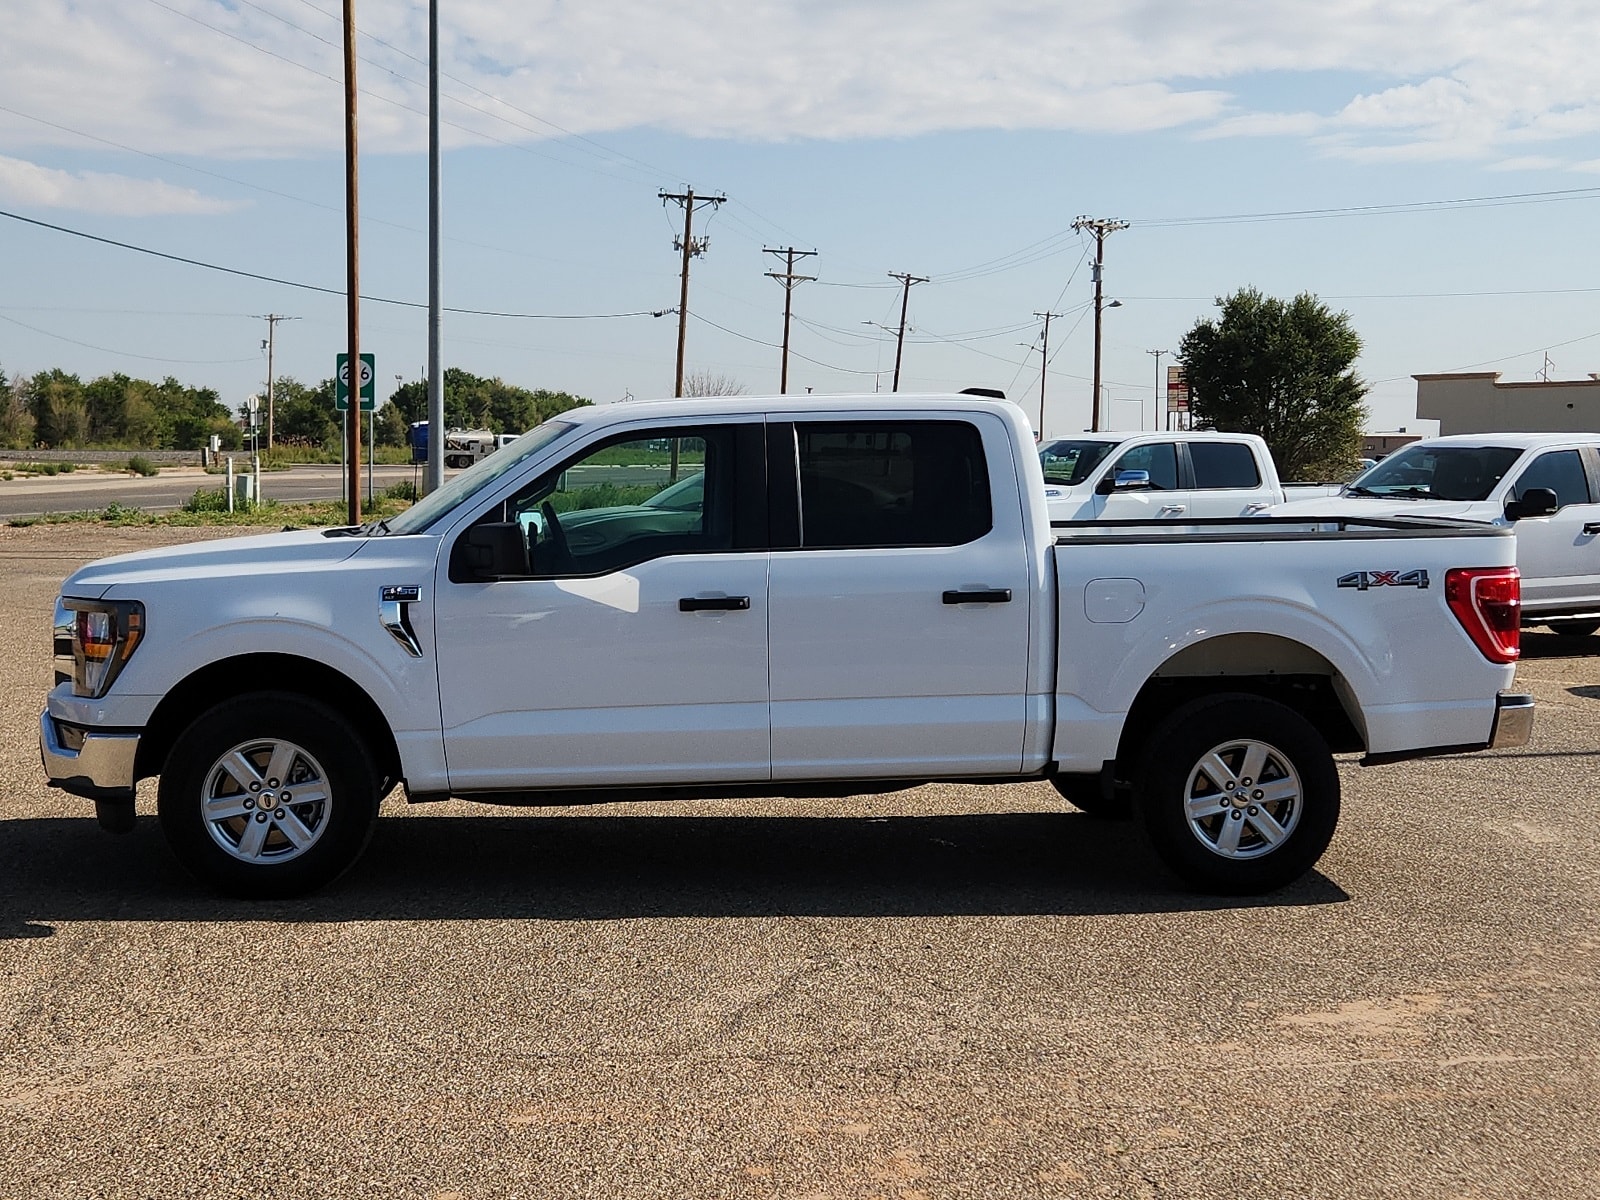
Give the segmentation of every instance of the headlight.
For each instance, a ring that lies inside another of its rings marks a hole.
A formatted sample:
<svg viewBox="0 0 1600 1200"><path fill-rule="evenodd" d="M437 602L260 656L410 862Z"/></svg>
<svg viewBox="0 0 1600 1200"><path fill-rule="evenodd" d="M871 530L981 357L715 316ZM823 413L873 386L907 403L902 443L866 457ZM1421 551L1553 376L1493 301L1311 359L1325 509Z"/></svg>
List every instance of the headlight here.
<svg viewBox="0 0 1600 1200"><path fill-rule="evenodd" d="M70 677L75 695L96 698L104 696L142 639L145 609L136 601L96 601L62 597L58 602L54 624L54 639L58 682Z"/></svg>

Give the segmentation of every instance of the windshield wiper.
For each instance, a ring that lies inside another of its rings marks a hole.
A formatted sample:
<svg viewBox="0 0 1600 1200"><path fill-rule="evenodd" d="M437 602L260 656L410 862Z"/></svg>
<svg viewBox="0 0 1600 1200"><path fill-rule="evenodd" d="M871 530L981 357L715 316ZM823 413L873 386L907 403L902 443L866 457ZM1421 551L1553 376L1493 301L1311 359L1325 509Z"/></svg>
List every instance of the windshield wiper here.
<svg viewBox="0 0 1600 1200"><path fill-rule="evenodd" d="M1350 486L1345 489L1345 495L1351 495L1371 497L1379 497L1380 493L1376 492L1369 488L1361 486Z"/></svg>

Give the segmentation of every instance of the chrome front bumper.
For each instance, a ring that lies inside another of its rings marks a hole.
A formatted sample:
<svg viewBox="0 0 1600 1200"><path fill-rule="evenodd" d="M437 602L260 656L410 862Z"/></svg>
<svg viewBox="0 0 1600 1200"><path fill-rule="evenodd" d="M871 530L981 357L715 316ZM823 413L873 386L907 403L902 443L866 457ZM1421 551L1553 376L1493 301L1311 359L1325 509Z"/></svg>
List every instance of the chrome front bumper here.
<svg viewBox="0 0 1600 1200"><path fill-rule="evenodd" d="M1500 749L1524 746L1530 741L1534 720L1534 699L1532 695L1499 693L1496 702L1496 714L1488 748Z"/></svg>
<svg viewBox="0 0 1600 1200"><path fill-rule="evenodd" d="M46 710L40 717L40 742L43 765L50 785L82 797L98 800L132 799L135 791L135 763L140 737L138 732L98 732L60 724Z"/></svg>

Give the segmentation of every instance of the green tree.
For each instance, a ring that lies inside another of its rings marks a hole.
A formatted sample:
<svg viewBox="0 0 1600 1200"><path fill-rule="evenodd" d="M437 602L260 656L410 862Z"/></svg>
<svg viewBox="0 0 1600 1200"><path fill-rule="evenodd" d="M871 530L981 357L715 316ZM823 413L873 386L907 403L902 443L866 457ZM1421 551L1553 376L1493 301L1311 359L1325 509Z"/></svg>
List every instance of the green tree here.
<svg viewBox="0 0 1600 1200"><path fill-rule="evenodd" d="M83 385L77 375L64 372L57 368L34 375L28 385L27 403L35 423L34 435L38 443L47 448L77 447L87 439L89 428L88 408Z"/></svg>
<svg viewBox="0 0 1600 1200"><path fill-rule="evenodd" d="M334 405L334 380L330 377L314 388L301 384L292 377L282 376L275 380L275 438L281 443L320 447L336 442L341 428Z"/></svg>
<svg viewBox="0 0 1600 1200"><path fill-rule="evenodd" d="M531 390L505 382L497 377L484 378L460 368L447 368L443 376L444 413L446 428L486 428L498 432L521 433L561 412L591 404L589 400L567 393L543 389ZM417 380L402 384L389 396L390 403L398 408L398 417L407 424L428 419L427 381Z"/></svg>
<svg viewBox="0 0 1600 1200"><path fill-rule="evenodd" d="M1255 433L1265 438L1283 479L1339 478L1357 465L1366 410L1362 400L1369 387L1352 370L1362 346L1346 312L1335 313L1313 295L1304 292L1290 301L1270 297L1248 287L1220 300L1221 318L1200 320L1182 339L1179 351L1191 393L1196 424L1221 431Z"/></svg>
<svg viewBox="0 0 1600 1200"><path fill-rule="evenodd" d="M24 376L8 383L0 372L0 446L12 449L23 449L33 445L35 424L25 396L27 380Z"/></svg>

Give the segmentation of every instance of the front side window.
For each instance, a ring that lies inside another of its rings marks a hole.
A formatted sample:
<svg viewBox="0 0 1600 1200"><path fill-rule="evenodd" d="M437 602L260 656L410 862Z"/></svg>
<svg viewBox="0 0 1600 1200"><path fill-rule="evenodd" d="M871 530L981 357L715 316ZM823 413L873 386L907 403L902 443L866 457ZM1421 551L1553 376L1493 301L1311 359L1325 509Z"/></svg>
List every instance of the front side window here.
<svg viewBox="0 0 1600 1200"><path fill-rule="evenodd" d="M1152 490L1177 490L1178 478L1176 448L1174 443L1156 443L1137 446L1125 452L1116 462L1109 477L1114 481L1118 472L1127 471L1145 471L1149 477L1149 485Z"/></svg>
<svg viewBox="0 0 1600 1200"><path fill-rule="evenodd" d="M725 427L632 433L622 440L609 440L543 475L479 521L515 528L526 551L527 576L538 578L590 576L612 572L666 555L723 551L732 547L733 429Z"/></svg>
<svg viewBox="0 0 1600 1200"><path fill-rule="evenodd" d="M988 472L978 428L964 421L907 421L897 422L801 423L796 428L800 489L801 545L810 548L839 548L961 545L983 536L992 526Z"/></svg>
<svg viewBox="0 0 1600 1200"><path fill-rule="evenodd" d="M1189 444L1195 489L1252 489L1260 486L1261 481L1254 453L1249 445L1235 442L1214 442L1196 441Z"/></svg>
<svg viewBox="0 0 1600 1200"><path fill-rule="evenodd" d="M1559 507L1575 504L1589 503L1591 499L1586 475L1579 452L1575 450L1563 450L1544 453L1534 459L1517 480L1512 494L1520 501L1531 488L1547 488L1556 493Z"/></svg>

